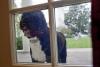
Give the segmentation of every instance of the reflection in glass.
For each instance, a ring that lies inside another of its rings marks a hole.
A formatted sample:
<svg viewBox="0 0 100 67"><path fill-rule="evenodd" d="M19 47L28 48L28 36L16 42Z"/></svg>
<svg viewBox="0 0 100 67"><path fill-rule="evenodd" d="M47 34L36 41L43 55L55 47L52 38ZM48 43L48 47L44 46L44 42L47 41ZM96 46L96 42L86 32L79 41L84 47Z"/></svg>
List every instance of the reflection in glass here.
<svg viewBox="0 0 100 67"><path fill-rule="evenodd" d="M68 65L92 65L92 56L91 52L92 54L91 49L91 36L90 38L91 32L90 33L91 25L91 21L90 17L91 13L90 15L91 11L91 4L89 3L85 3L83 4L75 5L62 7L58 8L55 8L56 25L56 30L62 32L66 38L67 52L67 60L66 60Z"/></svg>

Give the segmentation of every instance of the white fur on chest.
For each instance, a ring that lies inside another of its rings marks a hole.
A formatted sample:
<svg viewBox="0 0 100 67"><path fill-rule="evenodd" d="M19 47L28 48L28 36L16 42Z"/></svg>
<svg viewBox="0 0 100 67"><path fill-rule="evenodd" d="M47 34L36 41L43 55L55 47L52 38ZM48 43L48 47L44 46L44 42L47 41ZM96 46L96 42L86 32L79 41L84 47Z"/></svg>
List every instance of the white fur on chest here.
<svg viewBox="0 0 100 67"><path fill-rule="evenodd" d="M46 61L46 57L45 54L41 49L41 47L39 39L36 37L32 38L30 40L30 47L32 51L32 57L36 60L40 61L41 62L45 62Z"/></svg>

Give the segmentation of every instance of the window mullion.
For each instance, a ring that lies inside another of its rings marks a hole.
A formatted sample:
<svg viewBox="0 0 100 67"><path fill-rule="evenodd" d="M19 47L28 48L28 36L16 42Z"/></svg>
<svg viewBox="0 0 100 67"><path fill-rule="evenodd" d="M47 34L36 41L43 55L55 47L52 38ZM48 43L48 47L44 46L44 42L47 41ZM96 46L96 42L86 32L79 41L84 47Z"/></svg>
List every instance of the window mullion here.
<svg viewBox="0 0 100 67"><path fill-rule="evenodd" d="M11 46L10 44L11 48L11 52L12 64L15 64L17 60L15 59L17 58L16 51L16 47L15 43L16 45L15 37L16 39L15 34L16 34L15 31L15 24L14 26L15 19L15 15L13 14L9 14L10 19L9 23L10 21L10 32L11 40L10 38Z"/></svg>
<svg viewBox="0 0 100 67"><path fill-rule="evenodd" d="M14 8L10 9L11 14L12 13L20 13L27 12L35 10L44 10L48 8L47 5L48 7L48 3L42 3L44 4L39 4L25 7L20 8L16 8L12 9ZM52 4L54 8L56 8L66 6L74 5L84 3L90 2L90 0L62 0L58 1L53 1ZM13 2L12 1L12 3L13 3ZM10 6L11 6L11 5L10 4ZM14 5L13 4L13 6L14 6Z"/></svg>
<svg viewBox="0 0 100 67"><path fill-rule="evenodd" d="M49 18L50 32L50 40L51 52L51 56L52 66L55 67L57 66L57 57L58 59L57 52L58 54L57 49L57 41L56 32L56 28L55 17L53 3L52 5L53 0L48 0L48 8L49 14Z"/></svg>

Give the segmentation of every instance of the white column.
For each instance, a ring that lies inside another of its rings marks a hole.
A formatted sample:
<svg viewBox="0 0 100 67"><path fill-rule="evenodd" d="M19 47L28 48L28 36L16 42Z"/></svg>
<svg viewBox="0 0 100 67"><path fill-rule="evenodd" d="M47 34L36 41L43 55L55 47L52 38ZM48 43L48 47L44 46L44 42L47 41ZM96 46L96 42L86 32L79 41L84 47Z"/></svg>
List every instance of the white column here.
<svg viewBox="0 0 100 67"><path fill-rule="evenodd" d="M56 8L55 11L56 23L56 27L60 27L65 26L64 21L64 7L59 7L61 8Z"/></svg>
<svg viewBox="0 0 100 67"><path fill-rule="evenodd" d="M22 36L23 43L22 41L23 45L23 51L27 51L26 52L30 50L30 44L29 39L24 36Z"/></svg>

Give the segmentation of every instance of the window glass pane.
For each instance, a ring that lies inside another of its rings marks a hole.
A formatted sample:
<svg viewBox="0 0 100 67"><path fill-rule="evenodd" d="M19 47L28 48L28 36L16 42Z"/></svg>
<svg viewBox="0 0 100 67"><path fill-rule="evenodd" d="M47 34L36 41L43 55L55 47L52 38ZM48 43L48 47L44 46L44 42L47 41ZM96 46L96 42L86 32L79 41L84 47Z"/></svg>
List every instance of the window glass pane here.
<svg viewBox="0 0 100 67"><path fill-rule="evenodd" d="M31 62L36 63L51 63L51 58L50 43L49 29L48 20L48 10L44 10L42 11L34 11L21 14L16 14L15 17L15 22L16 38L16 45L17 61L19 63L33 63Z"/></svg>
<svg viewBox="0 0 100 67"><path fill-rule="evenodd" d="M46 3L47 3L48 0L14 0L14 6L11 7L16 8L18 8L30 6L35 5Z"/></svg>
<svg viewBox="0 0 100 67"><path fill-rule="evenodd" d="M59 56L57 57L64 59L66 59L66 62L63 61L65 60L62 60L62 62L63 62L67 64L68 65L92 65L92 56L91 52L92 54L91 46L92 48L91 43L91 18L90 20L91 12L91 3L86 3L82 4L76 5L61 7L59 8L55 8L56 25L56 29L57 31L62 33L64 36L65 37L61 36L64 37L60 39L60 42L57 42L61 44L61 45L60 48L62 48L62 52L61 53L63 54L60 54L62 55L58 54ZM62 44L62 42L63 42L66 41L66 43ZM66 52L68 53L65 53L65 46L66 48ZM61 60L58 59L58 61L61 61ZM60 52L59 48L58 51L59 52ZM67 56L67 57L64 56L68 55ZM63 44L63 47L61 47L62 46Z"/></svg>

